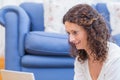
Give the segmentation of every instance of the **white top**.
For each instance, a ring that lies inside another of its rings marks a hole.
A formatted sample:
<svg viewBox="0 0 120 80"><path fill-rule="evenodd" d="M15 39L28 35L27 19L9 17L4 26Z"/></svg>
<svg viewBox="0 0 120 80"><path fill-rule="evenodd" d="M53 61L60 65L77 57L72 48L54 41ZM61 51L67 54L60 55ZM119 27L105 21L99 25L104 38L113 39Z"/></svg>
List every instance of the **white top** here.
<svg viewBox="0 0 120 80"><path fill-rule="evenodd" d="M108 43L109 52L108 50L108 56L106 60L103 64L103 66L97 80L120 80L120 46L119 48L116 44L109 42ZM84 63L80 63L77 59L77 57L74 64L75 69L74 67L75 76L74 74L74 80L92 80L91 76L90 76L88 64L88 60L87 59Z"/></svg>

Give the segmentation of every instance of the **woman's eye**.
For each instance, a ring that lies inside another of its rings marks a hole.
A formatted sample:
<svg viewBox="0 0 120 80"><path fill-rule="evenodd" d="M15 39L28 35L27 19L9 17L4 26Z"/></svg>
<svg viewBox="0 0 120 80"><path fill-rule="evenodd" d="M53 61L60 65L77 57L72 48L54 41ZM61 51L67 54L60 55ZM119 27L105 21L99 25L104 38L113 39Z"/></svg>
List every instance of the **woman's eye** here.
<svg viewBox="0 0 120 80"><path fill-rule="evenodd" d="M73 31L73 34L76 35L77 33L77 31Z"/></svg>
<svg viewBox="0 0 120 80"><path fill-rule="evenodd" d="M71 35L75 35L79 33L76 31L72 31L74 32L69 33L71 32L67 32L68 35L73 34Z"/></svg>

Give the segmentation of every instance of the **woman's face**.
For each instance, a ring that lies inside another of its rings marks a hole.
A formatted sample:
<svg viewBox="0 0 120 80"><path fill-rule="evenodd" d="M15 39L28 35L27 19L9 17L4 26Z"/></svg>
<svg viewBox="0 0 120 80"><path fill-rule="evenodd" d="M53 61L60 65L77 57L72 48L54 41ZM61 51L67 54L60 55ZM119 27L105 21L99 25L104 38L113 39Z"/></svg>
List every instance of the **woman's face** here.
<svg viewBox="0 0 120 80"><path fill-rule="evenodd" d="M69 35L69 41L75 45L77 49L85 49L86 51L87 47L87 34L84 28L83 27L73 23L66 21L65 23L65 27L66 31Z"/></svg>

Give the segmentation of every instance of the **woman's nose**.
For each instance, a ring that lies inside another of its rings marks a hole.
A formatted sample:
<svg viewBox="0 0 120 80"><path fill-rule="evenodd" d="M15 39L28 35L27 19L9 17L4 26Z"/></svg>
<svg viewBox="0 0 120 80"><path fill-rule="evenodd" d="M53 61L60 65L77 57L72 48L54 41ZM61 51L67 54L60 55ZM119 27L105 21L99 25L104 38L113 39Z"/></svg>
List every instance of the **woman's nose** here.
<svg viewBox="0 0 120 80"><path fill-rule="evenodd" d="M75 42L75 37L71 35L69 37L69 41L73 43Z"/></svg>

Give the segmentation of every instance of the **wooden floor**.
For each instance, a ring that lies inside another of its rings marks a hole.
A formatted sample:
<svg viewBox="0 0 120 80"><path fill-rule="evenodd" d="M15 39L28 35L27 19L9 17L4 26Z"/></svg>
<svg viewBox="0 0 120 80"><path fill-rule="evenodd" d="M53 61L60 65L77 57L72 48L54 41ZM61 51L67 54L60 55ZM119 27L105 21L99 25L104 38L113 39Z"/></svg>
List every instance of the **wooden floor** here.
<svg viewBox="0 0 120 80"><path fill-rule="evenodd" d="M3 57L0 57L0 69L4 69L5 65L4 66L5 62L5 61ZM1 73L0 75L0 80L2 80Z"/></svg>

